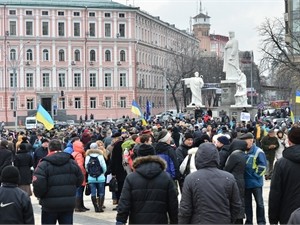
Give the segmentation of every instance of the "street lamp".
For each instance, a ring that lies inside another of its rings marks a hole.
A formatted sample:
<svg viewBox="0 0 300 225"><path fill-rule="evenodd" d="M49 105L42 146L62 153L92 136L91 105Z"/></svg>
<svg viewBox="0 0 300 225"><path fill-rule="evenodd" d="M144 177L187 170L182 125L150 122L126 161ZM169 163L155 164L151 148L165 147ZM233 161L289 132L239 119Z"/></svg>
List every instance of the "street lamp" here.
<svg viewBox="0 0 300 225"><path fill-rule="evenodd" d="M251 78L250 76L251 82L250 80L251 84L250 82L251 88L251 105L253 105L253 51L251 51Z"/></svg>

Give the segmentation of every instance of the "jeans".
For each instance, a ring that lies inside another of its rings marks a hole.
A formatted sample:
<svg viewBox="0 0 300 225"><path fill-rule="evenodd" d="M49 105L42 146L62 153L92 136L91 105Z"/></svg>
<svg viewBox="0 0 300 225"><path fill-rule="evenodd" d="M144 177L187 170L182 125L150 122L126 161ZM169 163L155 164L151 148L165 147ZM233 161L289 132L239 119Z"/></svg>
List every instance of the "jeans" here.
<svg viewBox="0 0 300 225"><path fill-rule="evenodd" d="M56 224L57 221L60 224L73 224L73 211L69 212L47 212L42 210L41 223L44 224Z"/></svg>
<svg viewBox="0 0 300 225"><path fill-rule="evenodd" d="M79 198L83 197L84 188L86 187L83 186L81 186L77 188L76 191L76 197L78 198L81 197Z"/></svg>
<svg viewBox="0 0 300 225"><path fill-rule="evenodd" d="M257 224L266 224L265 215L264 204L262 192L262 187L256 187L258 188L245 189L245 208L246 220L245 224L253 224L253 216L252 199L252 195L254 196L256 204L256 210Z"/></svg>
<svg viewBox="0 0 300 225"><path fill-rule="evenodd" d="M89 185L91 192L91 196L103 197L105 194L105 183L103 182L99 183L89 183Z"/></svg>

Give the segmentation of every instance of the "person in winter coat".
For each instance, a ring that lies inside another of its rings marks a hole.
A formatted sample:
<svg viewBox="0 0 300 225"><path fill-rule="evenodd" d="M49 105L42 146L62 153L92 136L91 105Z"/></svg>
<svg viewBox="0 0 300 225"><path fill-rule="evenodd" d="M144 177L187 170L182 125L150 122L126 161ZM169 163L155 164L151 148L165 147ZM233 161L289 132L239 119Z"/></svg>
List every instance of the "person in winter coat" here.
<svg viewBox="0 0 300 225"><path fill-rule="evenodd" d="M14 166L18 168L20 175L20 177L19 188L23 190L28 193L29 196L33 195L32 194L31 188L30 185L32 182L32 173L31 168L33 165L33 160L31 156L28 151L26 144L20 144L19 147L19 151L17 151L17 153L14 159Z"/></svg>
<svg viewBox="0 0 300 225"><path fill-rule="evenodd" d="M84 165L85 163L85 152L83 143L79 140L76 141L74 141L73 146L73 153L71 154L74 158L76 162L80 168L84 177L84 179L81 186L77 188L76 195L76 204L75 211L78 212L84 212L88 210L90 210L84 206L83 197L84 187L85 189L86 183L86 170Z"/></svg>
<svg viewBox="0 0 300 225"><path fill-rule="evenodd" d="M103 153L98 147L97 143L91 143L90 145L90 149L86 151L85 166L88 176L88 184L90 188L91 192L91 199L96 213L97 212L104 212L103 209L104 198L105 192L105 182L106 180L104 175L106 171L106 165ZM90 171L88 170L91 157L95 157L99 162L99 164L102 169L102 173L98 176L96 177L92 176Z"/></svg>
<svg viewBox="0 0 300 225"><path fill-rule="evenodd" d="M40 199L39 203L42 207L41 220L41 224L56 224L57 220L61 224L73 224L73 212L75 207L76 189L81 186L84 178L80 168L74 160L74 158L69 154L62 151L62 143L58 140L54 139L49 142L49 154L41 160L34 172L33 177L33 191L36 197Z"/></svg>
<svg viewBox="0 0 300 225"><path fill-rule="evenodd" d="M189 174L194 172L197 171L195 164L195 156L198 149L198 147L194 147L188 150L188 154L185 158L183 162L180 164L180 168L179 169L181 174L184 178Z"/></svg>
<svg viewBox="0 0 300 225"><path fill-rule="evenodd" d="M281 224L285 224L288 222L289 218L293 211L300 207L300 182L299 178L300 164L300 127L293 127L288 134L288 142L290 147L286 148L283 152L283 157L277 161L274 168L274 172L272 177L269 195L269 218L270 224L277 224L278 222Z"/></svg>
<svg viewBox="0 0 300 225"><path fill-rule="evenodd" d="M36 168L40 160L48 154L48 152L49 140L45 138L41 140L41 146L36 149L33 156L33 160L34 162L33 167Z"/></svg>
<svg viewBox="0 0 300 225"><path fill-rule="evenodd" d="M89 130L87 129L86 128L82 134L80 139L84 146L86 146L88 142L92 141L91 140L91 135Z"/></svg>
<svg viewBox="0 0 300 225"><path fill-rule="evenodd" d="M222 169L224 168L226 161L230 153L229 152L229 148L230 142L228 138L224 135L222 135L218 137L216 142L215 144L219 152L220 159L220 163L219 168Z"/></svg>
<svg viewBox="0 0 300 225"><path fill-rule="evenodd" d="M183 161L187 155L188 154L188 150L193 147L193 134L189 132L184 134L183 143L176 149L176 153L179 166Z"/></svg>
<svg viewBox="0 0 300 225"><path fill-rule="evenodd" d="M286 223L289 224L300 224L300 208L299 208L295 210L291 215L288 222Z"/></svg>
<svg viewBox="0 0 300 225"><path fill-rule="evenodd" d="M196 165L197 171L187 176L185 180L179 210L179 224L229 224L235 222L241 207L241 202L237 185L233 175L225 171L218 169L219 161L219 154L217 148L211 143L204 143L199 146L196 155Z"/></svg>
<svg viewBox="0 0 300 225"><path fill-rule="evenodd" d="M20 176L18 169L11 165L4 168L1 173L2 179L2 184L0 187L0 200L1 204L0 211L0 224L34 224L34 216L33 209L29 195L18 187Z"/></svg>
<svg viewBox="0 0 300 225"><path fill-rule="evenodd" d="M277 140L278 138L279 146L277 150L276 149L275 156L276 160L280 159L282 157L282 153L284 150L286 146L287 136L282 130L278 130L276 134Z"/></svg>
<svg viewBox="0 0 300 225"><path fill-rule="evenodd" d="M234 139L232 143L230 144L229 148L229 152L230 154L225 164L224 170L231 173L234 177L236 180L239 189L240 197L242 202L242 206L240 209L240 213L239 213L236 221L234 222L237 224L243 224L243 221L245 210L244 196L245 192L245 182L244 175L245 171L246 163L245 151L247 150L247 144L244 140Z"/></svg>
<svg viewBox="0 0 300 225"><path fill-rule="evenodd" d="M5 167L12 164L12 163L14 156L11 151L8 150L8 141L4 139L2 139L0 145L0 175L4 167ZM1 175L0 177L0 183L1 181Z"/></svg>
<svg viewBox="0 0 300 225"><path fill-rule="evenodd" d="M124 185L118 207L118 212L116 218L118 224L126 224L128 218L129 216L129 224L169 224L168 220L172 224L177 224L178 220L178 203L176 190L171 177L165 172L166 164L160 157L156 156L154 148L150 145L142 144L138 152L138 156L134 161L133 166L135 171L126 177Z"/></svg>

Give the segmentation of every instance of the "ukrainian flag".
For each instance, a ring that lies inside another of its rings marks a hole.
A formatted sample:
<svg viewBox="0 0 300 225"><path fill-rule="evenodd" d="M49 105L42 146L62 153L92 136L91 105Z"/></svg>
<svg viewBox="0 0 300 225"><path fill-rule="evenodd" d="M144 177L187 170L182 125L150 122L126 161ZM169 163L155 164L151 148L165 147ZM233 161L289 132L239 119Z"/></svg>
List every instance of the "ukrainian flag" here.
<svg viewBox="0 0 300 225"><path fill-rule="evenodd" d="M300 91L296 91L296 103L300 103Z"/></svg>
<svg viewBox="0 0 300 225"><path fill-rule="evenodd" d="M47 130L51 130L54 126L54 122L52 118L49 113L45 110L41 104L39 104L38 107L36 117L37 121L41 122L45 127Z"/></svg>
<svg viewBox="0 0 300 225"><path fill-rule="evenodd" d="M133 100L132 103L131 112L136 115L142 118L142 125L146 126L147 124L147 122L145 120L141 110L139 106L135 100Z"/></svg>

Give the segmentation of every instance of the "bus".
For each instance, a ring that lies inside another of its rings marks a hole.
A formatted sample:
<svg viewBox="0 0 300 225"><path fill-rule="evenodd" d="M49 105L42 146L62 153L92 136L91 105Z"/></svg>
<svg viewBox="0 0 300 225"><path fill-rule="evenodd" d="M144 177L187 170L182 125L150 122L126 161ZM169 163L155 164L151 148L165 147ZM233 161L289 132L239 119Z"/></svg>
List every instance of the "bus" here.
<svg viewBox="0 0 300 225"><path fill-rule="evenodd" d="M43 129L43 124L39 123L36 118L37 117L26 117L25 122L25 128L26 130L37 129Z"/></svg>

